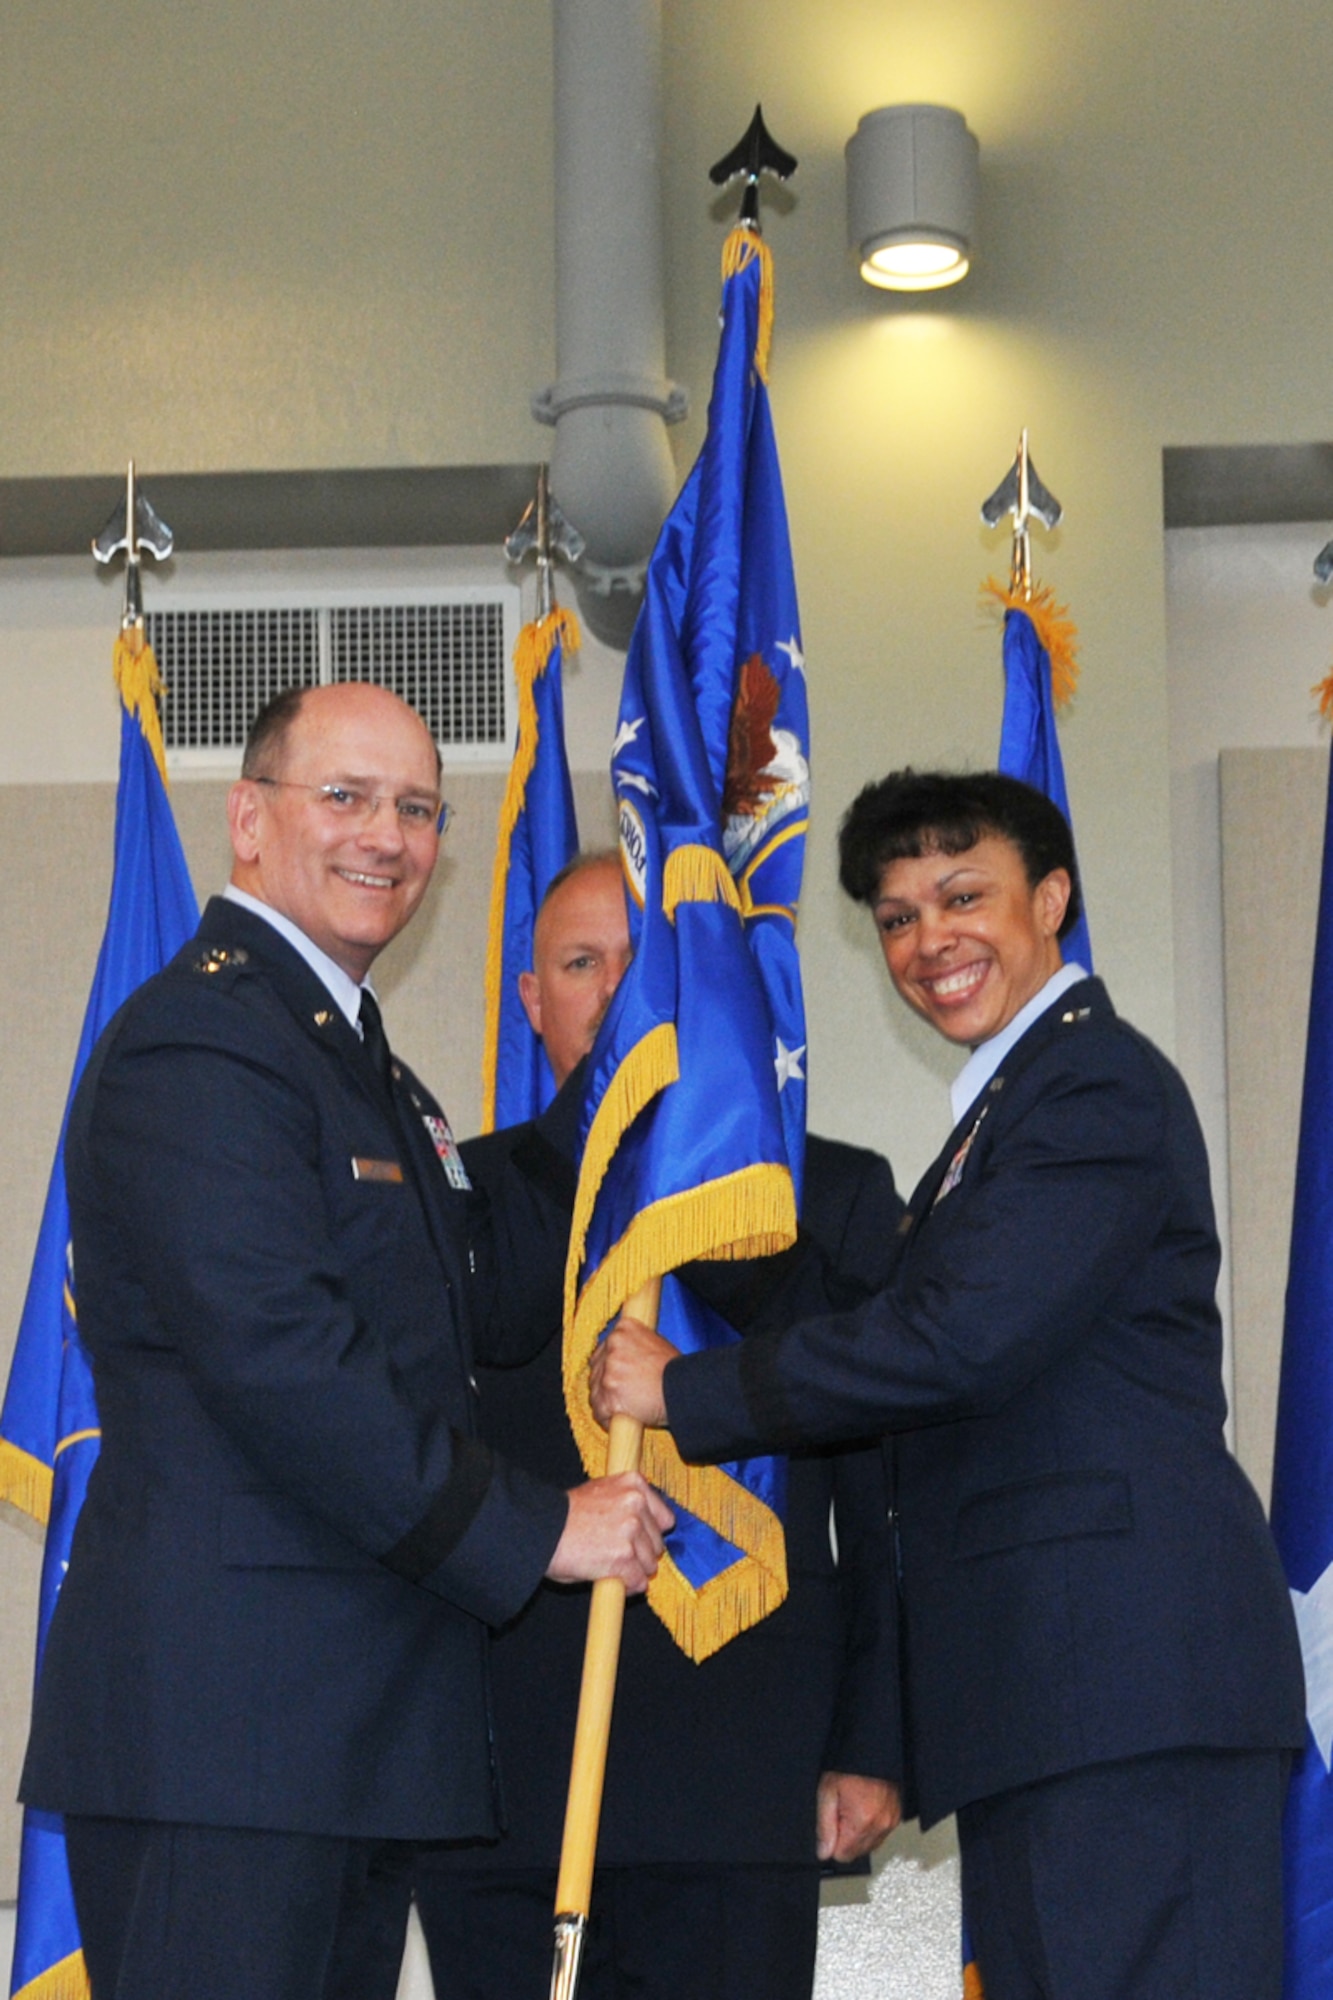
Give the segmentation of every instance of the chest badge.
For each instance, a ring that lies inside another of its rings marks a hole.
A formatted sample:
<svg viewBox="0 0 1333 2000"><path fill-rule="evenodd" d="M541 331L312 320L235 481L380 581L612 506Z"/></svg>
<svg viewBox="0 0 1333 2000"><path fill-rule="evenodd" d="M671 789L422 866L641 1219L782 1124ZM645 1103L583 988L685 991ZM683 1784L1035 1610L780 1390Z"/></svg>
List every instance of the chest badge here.
<svg viewBox="0 0 1333 2000"><path fill-rule="evenodd" d="M423 1112L422 1121L441 1163L450 1185L460 1191L469 1190L472 1185L447 1118Z"/></svg>
<svg viewBox="0 0 1333 2000"><path fill-rule="evenodd" d="M984 1106L950 1162L932 1203L934 1207L956 1188L962 1176L967 1159L981 1124L989 1107Z"/></svg>

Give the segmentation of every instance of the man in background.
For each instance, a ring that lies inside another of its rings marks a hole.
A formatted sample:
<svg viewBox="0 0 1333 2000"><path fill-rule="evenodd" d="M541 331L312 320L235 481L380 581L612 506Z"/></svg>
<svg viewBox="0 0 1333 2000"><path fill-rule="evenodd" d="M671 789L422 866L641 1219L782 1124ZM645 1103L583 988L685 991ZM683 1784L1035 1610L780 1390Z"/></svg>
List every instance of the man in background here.
<svg viewBox="0 0 1333 2000"><path fill-rule="evenodd" d="M97 2000L309 2000L327 1990L343 1896L396 1843L493 1834L499 1822L486 1682L485 1626L510 1619L542 1580L617 1575L637 1590L654 1568L668 1511L638 1477L553 1487L499 1459L478 1433L470 1366L493 1329L553 1312L565 1244L516 1188L494 1219L470 1187L441 1108L388 1050L368 972L421 904L444 824L436 746L415 712L383 689L346 684L283 693L256 720L227 810L235 863L226 895L209 903L194 941L124 1006L95 1049L76 1094L65 1143L80 1332L93 1366L103 1436L41 1668L22 1795L32 1807L62 1814L86 1962Z"/></svg>
<svg viewBox="0 0 1333 2000"><path fill-rule="evenodd" d="M791 1593L779 1610L698 1666L687 1659L644 1601L627 1607L602 1815L593 1910L579 1983L583 2000L807 2000L813 1983L821 1861L850 1862L877 1844L898 1820L897 1642L887 1500L878 1450L855 1448L792 1459L786 1527ZM497 1844L419 1854L415 1888L439 2000L512 2000L549 1982L556 1875L587 1621L587 1592L545 1586L492 1643L492 1683L508 1831ZM631 956L619 857L597 853L576 860L552 882L534 930L534 966L520 980L521 999L561 1086L587 1054ZM804 1222L854 1300L882 1283L901 1207L887 1163L870 1152L810 1138ZM478 1370L481 1433L490 1445L537 1478L567 1485L582 1469L562 1403L560 1326L553 1316L545 1346L523 1367ZM498 1199L525 1179L568 1215L573 1210L576 1093L566 1093L571 1129L557 1132L551 1118L465 1143L468 1174Z"/></svg>

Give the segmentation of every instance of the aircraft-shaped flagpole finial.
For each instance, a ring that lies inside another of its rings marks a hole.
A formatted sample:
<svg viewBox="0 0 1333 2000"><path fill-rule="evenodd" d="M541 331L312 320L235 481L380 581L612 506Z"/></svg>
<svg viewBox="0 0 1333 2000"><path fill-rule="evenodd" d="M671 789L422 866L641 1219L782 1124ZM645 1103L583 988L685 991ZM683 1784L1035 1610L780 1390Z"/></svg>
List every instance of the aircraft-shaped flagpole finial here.
<svg viewBox="0 0 1333 2000"><path fill-rule="evenodd" d="M746 186L739 220L742 226L759 231L759 180L766 171L781 180L789 179L798 167L797 159L776 144L764 124L761 106L757 104L752 120L743 137L729 153L710 168L709 178L719 188L738 176L745 176Z"/></svg>
<svg viewBox="0 0 1333 2000"><path fill-rule="evenodd" d="M517 566L530 551L535 551L538 582L538 618L546 618L552 610L554 602L552 573L557 555L573 566L580 561L586 549L585 538L567 519L549 490L547 463L538 465L537 494L503 544L506 560Z"/></svg>
<svg viewBox="0 0 1333 2000"><path fill-rule="evenodd" d="M122 616L122 630L143 625L141 574L141 555L145 550L161 562L171 556L174 544L173 532L159 517L141 490L136 488L135 467L132 459L128 466L125 502L114 508L106 523L92 543L92 551L98 563L109 564L119 552L126 555L124 606Z"/></svg>
<svg viewBox="0 0 1333 2000"><path fill-rule="evenodd" d="M1031 597L1031 561L1028 522L1034 514L1048 528L1054 528L1062 517L1063 507L1041 482L1031 461L1028 449L1028 433L1026 427L1021 432L1015 461L1003 481L981 505L981 517L986 526L995 527L1006 512L1012 512L1014 522L1010 585L1012 593L1027 599Z"/></svg>

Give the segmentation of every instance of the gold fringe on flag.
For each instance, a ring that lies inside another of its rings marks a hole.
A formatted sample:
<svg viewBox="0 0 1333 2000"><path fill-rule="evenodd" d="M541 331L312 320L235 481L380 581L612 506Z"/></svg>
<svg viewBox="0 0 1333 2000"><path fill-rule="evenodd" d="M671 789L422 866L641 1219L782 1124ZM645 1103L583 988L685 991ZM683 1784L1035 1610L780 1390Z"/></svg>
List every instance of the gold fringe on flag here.
<svg viewBox="0 0 1333 2000"><path fill-rule="evenodd" d="M538 725L534 691L536 681L546 670L558 641L576 649L580 643L579 626L572 612L558 606L543 618L524 624L516 644L514 662L518 696L518 730L516 747L501 806L491 893L486 964L481 1129L484 1134L494 1129L503 961L505 903L512 839L525 799L538 748Z"/></svg>
<svg viewBox="0 0 1333 2000"><path fill-rule="evenodd" d="M668 855L663 872L663 908L666 915L674 920L675 909L682 903L724 902L740 912L741 902L735 881L723 857L718 850L705 844L687 844L673 849Z"/></svg>
<svg viewBox="0 0 1333 2000"><path fill-rule="evenodd" d="M963 2000L985 2000L984 1988L977 1964L973 1961L964 1968L963 1981Z"/></svg>
<svg viewBox="0 0 1333 2000"><path fill-rule="evenodd" d="M983 593L993 598L1005 609L1020 609L1029 616L1051 663L1053 701L1057 709L1067 705L1076 690L1079 674L1076 645L1077 629L1064 606L1057 605L1051 587L1035 588L1029 597L989 577L983 587Z"/></svg>
<svg viewBox="0 0 1333 2000"><path fill-rule="evenodd" d="M1333 669L1323 681L1311 687L1310 692L1316 699L1321 717L1325 720L1333 723Z"/></svg>
<svg viewBox="0 0 1333 2000"><path fill-rule="evenodd" d="M722 274L724 282L744 270L755 258L759 259L761 268L758 328L754 362L761 380L767 382L774 321L774 290L772 253L755 229L740 224L730 231L724 243L722 258Z"/></svg>
<svg viewBox="0 0 1333 2000"><path fill-rule="evenodd" d="M588 1364L605 1324L648 1278L696 1259L769 1255L787 1247L796 1237L795 1201L789 1170L774 1163L760 1163L642 1209L588 1280L567 1323L564 1371L567 1410L585 1467L594 1476L604 1470L608 1438L592 1414L588 1388ZM746 1553L701 1589L693 1587L667 1558L649 1588L649 1601L681 1649L698 1663L777 1607L787 1593L785 1541L781 1520L764 1503L719 1468L684 1463L667 1431L651 1429L644 1434L642 1470L651 1482ZM586 1225L572 1240L569 1277L575 1277Z"/></svg>
<svg viewBox="0 0 1333 2000"><path fill-rule="evenodd" d="M12 2000L91 2000L91 1989L82 1949L59 1961L12 1994Z"/></svg>
<svg viewBox="0 0 1333 2000"><path fill-rule="evenodd" d="M41 1461L7 1440L0 1438L0 1499L9 1503L43 1527L49 1523L53 1484L53 1470Z"/></svg>
<svg viewBox="0 0 1333 2000"><path fill-rule="evenodd" d="M164 787L168 787L165 751L158 702L163 692L163 685L154 653L141 624L133 624L120 630L113 650L113 673L120 697L127 711L136 717L154 757Z"/></svg>

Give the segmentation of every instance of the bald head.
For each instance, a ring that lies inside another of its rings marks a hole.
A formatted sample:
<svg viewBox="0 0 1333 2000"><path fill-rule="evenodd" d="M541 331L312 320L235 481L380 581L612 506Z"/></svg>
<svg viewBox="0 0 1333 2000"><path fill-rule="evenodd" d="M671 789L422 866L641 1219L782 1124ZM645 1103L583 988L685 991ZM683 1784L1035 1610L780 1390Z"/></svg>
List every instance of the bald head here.
<svg viewBox="0 0 1333 2000"><path fill-rule="evenodd" d="M378 953L407 923L424 895L438 850L439 759L435 743L417 713L387 689L350 681L309 689L270 705L252 730L241 777L229 796L228 816L234 856L232 882L291 920L355 980L362 981Z"/></svg>
<svg viewBox="0 0 1333 2000"><path fill-rule="evenodd" d="M533 969L519 975L519 993L530 1023L542 1041L558 1086L562 1084L579 1061L590 1052L602 1020L631 958L624 887L617 855L595 855L577 862L549 891L535 922Z"/></svg>

